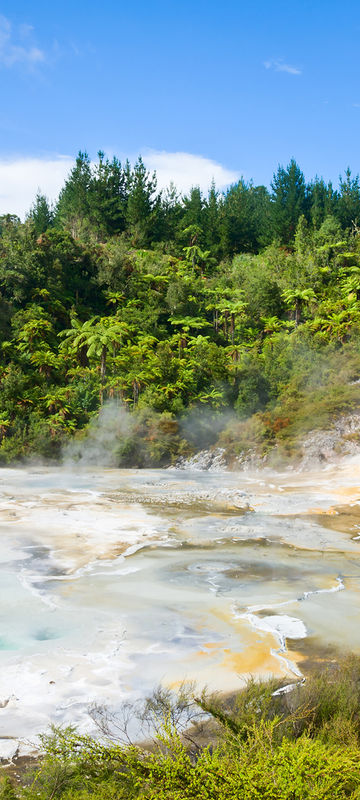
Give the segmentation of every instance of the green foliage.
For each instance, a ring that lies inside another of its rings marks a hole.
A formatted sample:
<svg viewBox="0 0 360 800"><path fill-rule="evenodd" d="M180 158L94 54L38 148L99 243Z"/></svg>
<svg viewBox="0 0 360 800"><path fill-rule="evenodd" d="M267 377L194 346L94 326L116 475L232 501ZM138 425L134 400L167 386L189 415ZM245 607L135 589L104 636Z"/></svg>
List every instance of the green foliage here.
<svg viewBox="0 0 360 800"><path fill-rule="evenodd" d="M81 735L71 728L54 729L42 737L43 755L35 769L24 775L20 784L16 788L8 778L2 780L0 796L9 800L62 798L66 800L173 800L236 800L240 798L278 800L355 800L360 797L360 748L359 707L360 665L358 656L348 656L339 663L332 663L292 687L292 691L282 693L277 679L264 682L250 681L239 695L226 701L218 696L193 697L194 687L183 685L177 698L168 690L159 689L145 703L142 709L128 708L127 713L152 724L153 743L149 749Z"/></svg>
<svg viewBox="0 0 360 800"><path fill-rule="evenodd" d="M33 224L36 235L39 236L47 231L47 229L51 227L53 223L53 213L46 196L39 194L36 195L35 201L30 210L29 217Z"/></svg>
<svg viewBox="0 0 360 800"><path fill-rule="evenodd" d="M299 167L293 159L286 169L280 166L273 178L272 192L241 180L222 194L212 185L206 197L196 186L182 199L172 186L167 193L157 193L156 176L149 173L140 157L134 165L107 159L100 150L95 164L86 153L80 153L52 211L44 196L38 195L25 223L8 214L0 218L0 461L31 457L58 458L64 441L87 432L100 408L109 400L133 415L132 432L111 450L113 464L162 464L224 435L232 454L251 447L263 453L282 441L290 451L307 425L329 425L339 411L359 402L357 391L351 384L358 379L357 353L360 341L360 236L357 221L360 214L360 182L347 171L337 192L319 178L307 185ZM195 415L199 422L199 437L195 437L189 420ZM343 368L351 352L352 372ZM162 426L166 418L172 421L165 436ZM213 420L213 434L203 420L207 418Z"/></svg>
<svg viewBox="0 0 360 800"><path fill-rule="evenodd" d="M0 781L0 800L17 800L17 795L15 791L14 787L9 778L6 776Z"/></svg>
<svg viewBox="0 0 360 800"><path fill-rule="evenodd" d="M274 231L281 239L287 245L292 243L299 219L306 212L306 186L304 176L294 159L292 159L286 169L280 166L275 174L271 185L273 192L272 199L273 204L272 209L274 224Z"/></svg>
<svg viewBox="0 0 360 800"><path fill-rule="evenodd" d="M338 203L338 214L339 220L343 228L352 228L353 225L357 225L360 221L360 183L358 174L352 179L350 168L347 168L344 178L340 178L340 195Z"/></svg>

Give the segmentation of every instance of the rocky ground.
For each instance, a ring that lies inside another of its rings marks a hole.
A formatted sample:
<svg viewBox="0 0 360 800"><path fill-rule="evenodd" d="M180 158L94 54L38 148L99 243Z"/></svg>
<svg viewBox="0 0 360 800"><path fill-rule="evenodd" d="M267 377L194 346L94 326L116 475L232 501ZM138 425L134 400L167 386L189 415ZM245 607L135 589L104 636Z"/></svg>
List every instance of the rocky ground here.
<svg viewBox="0 0 360 800"><path fill-rule="evenodd" d="M360 412L354 412L340 417L334 421L332 428L327 430L319 430L310 432L301 442L302 456L299 466L300 469L307 469L314 465L324 463L332 463L343 456L354 455L360 453Z"/></svg>
<svg viewBox="0 0 360 800"><path fill-rule="evenodd" d="M298 448L300 455L296 460L291 462L291 469L301 471L335 462L345 456L351 456L360 453L360 412L352 412L335 419L331 428L323 430L314 430L298 440ZM283 461L282 466L288 466L282 456L276 457L280 449L276 444L266 456L260 456L255 449L249 449L240 454L236 459L229 459L225 449L217 447L200 451L188 459L182 458L177 461L175 468L185 470L194 470L214 472L219 472L229 469L258 469L265 466L273 466L274 462Z"/></svg>

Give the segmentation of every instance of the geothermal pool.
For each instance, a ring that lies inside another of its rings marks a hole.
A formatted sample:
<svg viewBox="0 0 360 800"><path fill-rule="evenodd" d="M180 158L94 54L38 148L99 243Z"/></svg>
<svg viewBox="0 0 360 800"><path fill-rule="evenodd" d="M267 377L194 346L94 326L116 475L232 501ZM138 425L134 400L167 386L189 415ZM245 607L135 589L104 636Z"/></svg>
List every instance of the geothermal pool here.
<svg viewBox="0 0 360 800"><path fill-rule="evenodd" d="M36 735L50 724L75 724L81 732L95 730L90 711L94 704L104 704L114 711L125 701L144 695L161 683L174 688L185 678L226 692L240 687L249 674L273 674L296 680L309 656L318 656L331 648L360 650L359 606L360 572L360 458L355 458L313 473L208 473L191 471L40 468L0 469L0 758L12 755L20 743L20 753L30 752L36 742Z"/></svg>

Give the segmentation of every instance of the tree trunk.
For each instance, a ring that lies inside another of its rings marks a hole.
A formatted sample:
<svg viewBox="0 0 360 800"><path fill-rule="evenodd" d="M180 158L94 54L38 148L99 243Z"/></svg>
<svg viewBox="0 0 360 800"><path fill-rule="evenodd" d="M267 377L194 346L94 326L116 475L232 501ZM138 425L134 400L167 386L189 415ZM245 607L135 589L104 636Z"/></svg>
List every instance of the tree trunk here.
<svg viewBox="0 0 360 800"><path fill-rule="evenodd" d="M187 344L187 337L183 335L181 335L180 343L181 357L182 357L183 352Z"/></svg>
<svg viewBox="0 0 360 800"><path fill-rule="evenodd" d="M135 380L133 383L133 394L134 408L137 404L139 395L139 385L137 381Z"/></svg>
<svg viewBox="0 0 360 800"><path fill-rule="evenodd" d="M80 348L79 353L79 358L80 366L84 367L88 367L89 366L89 362L87 354L87 345L84 345Z"/></svg>
<svg viewBox="0 0 360 800"><path fill-rule="evenodd" d="M106 360L107 350L105 345L104 345L101 352L100 373L100 384L101 382L100 391L100 404L103 405L104 395L104 388L106 373Z"/></svg>
<svg viewBox="0 0 360 800"><path fill-rule="evenodd" d="M101 383L105 383L106 371L106 360L107 350L105 345L104 345L101 352L101 362L100 367L101 379Z"/></svg>

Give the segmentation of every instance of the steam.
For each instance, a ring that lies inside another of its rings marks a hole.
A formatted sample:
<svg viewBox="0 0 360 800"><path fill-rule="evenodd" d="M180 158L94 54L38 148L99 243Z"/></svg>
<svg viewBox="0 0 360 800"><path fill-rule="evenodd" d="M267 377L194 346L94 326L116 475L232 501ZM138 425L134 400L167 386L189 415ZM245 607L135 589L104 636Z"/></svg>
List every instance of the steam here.
<svg viewBox="0 0 360 800"><path fill-rule="evenodd" d="M101 409L97 417L92 420L83 438L78 438L70 442L65 448L63 454L63 460L66 466L79 461L83 466L96 465L103 467L115 467L119 465L119 461L126 446L134 431L135 421L128 410L112 401L108 401Z"/></svg>
<svg viewBox="0 0 360 800"><path fill-rule="evenodd" d="M107 401L86 431L76 436L63 450L62 459L65 466L80 464L85 466L118 467L168 466L175 463L181 455L191 456L195 453L213 447L224 429L235 423L236 415L230 410L217 411L209 408L190 408L184 415L174 418L166 413L160 413L150 408L143 408L130 412L126 406L120 405L113 401Z"/></svg>
<svg viewBox="0 0 360 800"><path fill-rule="evenodd" d="M217 411L204 407L197 407L192 409L179 420L179 428L181 435L196 451L206 449L217 444L219 436L225 428L230 427L238 420L234 411L230 409L224 409Z"/></svg>
<svg viewBox="0 0 360 800"><path fill-rule="evenodd" d="M245 370L238 381L245 402L236 409L226 408L218 409L201 405L188 409L176 417L167 412L161 412L149 407L138 407L133 411L114 401L107 401L85 432L79 432L63 451L63 462L104 467L144 467L191 466L191 458L200 451L205 456L199 468L209 469L207 456L215 455L214 448L221 450L227 462L242 468L252 468L265 464L273 468L283 468L295 461L298 468L307 468L316 463L333 461L340 454L355 454L358 450L358 439L360 427L360 361L358 353L351 343L344 344L339 349L329 346L317 351L298 338L294 341L281 339L273 341L272 360L268 354L262 369L263 380L267 382L269 397L278 398L264 405L250 368L248 375ZM252 414L251 408L258 410Z"/></svg>

